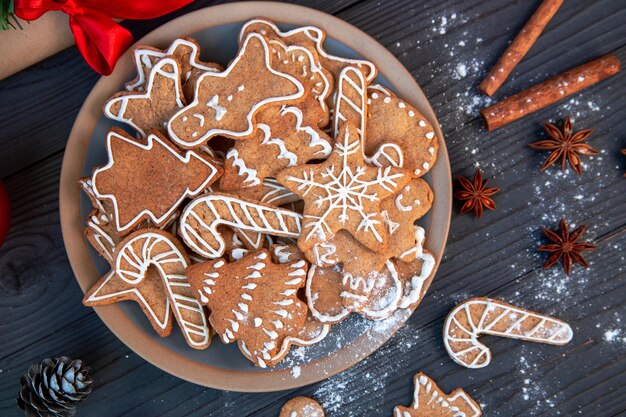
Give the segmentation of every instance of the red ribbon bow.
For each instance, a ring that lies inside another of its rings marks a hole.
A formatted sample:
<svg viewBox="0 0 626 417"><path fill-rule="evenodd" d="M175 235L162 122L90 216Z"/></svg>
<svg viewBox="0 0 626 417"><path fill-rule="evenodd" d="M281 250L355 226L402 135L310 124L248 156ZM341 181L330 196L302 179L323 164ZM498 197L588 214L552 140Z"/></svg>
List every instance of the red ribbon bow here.
<svg viewBox="0 0 626 417"><path fill-rule="evenodd" d="M192 2L194 0L15 0L15 13L18 17L28 21L37 19L48 11L61 11L69 15L69 24L74 36L78 49L90 66L100 74L107 75L111 73L117 61L121 55L133 42L132 34L112 19L152 19L174 11Z"/></svg>

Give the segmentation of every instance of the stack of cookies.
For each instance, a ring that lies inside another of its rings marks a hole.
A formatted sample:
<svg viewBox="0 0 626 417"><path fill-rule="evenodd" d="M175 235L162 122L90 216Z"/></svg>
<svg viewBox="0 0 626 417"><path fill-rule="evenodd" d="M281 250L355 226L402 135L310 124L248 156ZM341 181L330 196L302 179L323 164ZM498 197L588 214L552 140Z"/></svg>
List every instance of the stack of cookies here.
<svg viewBox="0 0 626 417"><path fill-rule="evenodd" d="M106 103L103 113L126 128L112 128L106 136L107 164L96 168L91 177L81 179L81 186L94 205L86 221L86 237L112 269L86 293L83 303L92 307L131 299L138 302L158 334L167 337L175 320L191 348L206 349L215 333L225 343L237 342L242 353L259 367L274 366L287 354L291 345L308 346L326 337L332 325L355 313L377 321L391 316L400 309L413 309L423 297L423 286L436 261L423 247L425 231L414 223L430 209L434 195L422 177L436 161L438 143L432 127L417 110L384 87L372 83L378 69L370 62L330 55L323 47L325 32L312 26L283 32L269 20L255 19L245 24L240 32L238 53L226 68L201 61L199 44L188 38L176 39L166 51L140 46L134 52L138 75Z"/></svg>

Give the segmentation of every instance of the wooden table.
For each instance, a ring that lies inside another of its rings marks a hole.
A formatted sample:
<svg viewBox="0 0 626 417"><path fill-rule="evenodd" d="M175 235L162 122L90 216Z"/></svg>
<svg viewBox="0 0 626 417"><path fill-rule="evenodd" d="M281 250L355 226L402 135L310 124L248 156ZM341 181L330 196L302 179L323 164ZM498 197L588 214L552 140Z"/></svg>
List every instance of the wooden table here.
<svg viewBox="0 0 626 417"><path fill-rule="evenodd" d="M293 395L309 395L321 400L330 416L390 416L395 405L412 403L412 375L422 370L447 390L461 386L484 406L485 416L626 416L626 177L626 159L618 152L626 146L626 72L496 132L487 134L477 112L490 101L475 90L482 77L535 9L540 1L364 0L313 0L300 2L336 15L374 36L402 61L425 91L442 125L454 175L471 176L478 165L502 192L496 196L498 211L486 213L480 221L454 212L443 263L424 302L401 331L371 357L334 378L293 391L262 394L246 394L206 389L170 376L142 360L110 333L92 309L80 305L82 294L74 278L63 246L58 209L58 183L65 144L78 110L98 78L73 47L0 82L0 175L11 196L14 214L9 238L0 251L0 416L20 416L14 400L19 389L19 377L31 363L56 354L82 358L93 368L94 393L80 408L78 416L277 416L281 405ZM445 352L440 335L444 317L454 304L471 296L490 296L565 319L574 327L574 340L564 348L486 337L494 355L491 366L477 371L458 367ZM567 0L510 80L496 94L499 99L557 73L623 46L626 42L626 2L612 0ZM552 168L538 172L546 154L533 151L526 145L543 136L541 120L559 121L569 114L575 117L577 127L595 129L588 142L602 153L596 157L584 159L584 176ZM545 256L534 249L544 242L540 227L555 228L563 215L574 224L588 224L586 238L600 247L586 256L591 265L587 271L576 265L570 278L559 268L543 271ZM217 2L199 1L173 15L148 22L125 22L137 38L173 17Z"/></svg>

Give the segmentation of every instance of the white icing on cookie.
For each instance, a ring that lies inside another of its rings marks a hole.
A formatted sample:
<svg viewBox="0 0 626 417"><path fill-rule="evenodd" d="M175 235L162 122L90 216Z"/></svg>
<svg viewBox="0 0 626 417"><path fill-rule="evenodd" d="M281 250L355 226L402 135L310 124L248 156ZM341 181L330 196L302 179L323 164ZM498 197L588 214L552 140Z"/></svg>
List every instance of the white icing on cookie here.
<svg viewBox="0 0 626 417"><path fill-rule="evenodd" d="M118 232L126 231L132 227L146 214L154 224L162 224L166 219L170 218L179 206L181 202L187 198L196 196L206 189L218 172L217 168L194 151L186 151L182 157L178 150L171 147L154 134L147 137L147 143L143 144L128 138L114 131L109 131L107 135L107 147L108 163L104 166L97 168L94 172L92 177L94 194L99 199L108 199L113 203L114 211L115 227ZM183 192L172 206L163 214L159 216L146 209L137 214L132 220L122 226L120 223L118 202L116 196L112 194L103 194L98 191L98 175L102 172L106 171L112 167L115 162L111 145L111 140L120 140L131 144L144 150L148 150L152 149L155 143L164 148L168 151L181 162L185 164L189 163L193 158L210 167L211 174L196 188L192 190L188 189Z"/></svg>
<svg viewBox="0 0 626 417"><path fill-rule="evenodd" d="M151 99L156 75L173 80L175 87L173 93L175 96L175 101L179 109L183 107L182 92L179 80L180 75L178 63L173 58L164 58L158 62L150 73L149 81L145 93L137 94L126 94L112 99L107 102L104 108L104 112L105 116L113 120L128 124L134 128L143 138L147 134L133 121L132 117L126 115L127 105L130 100L145 99ZM113 105L120 104L119 110L113 114ZM166 66L171 67L172 71L167 71Z"/></svg>

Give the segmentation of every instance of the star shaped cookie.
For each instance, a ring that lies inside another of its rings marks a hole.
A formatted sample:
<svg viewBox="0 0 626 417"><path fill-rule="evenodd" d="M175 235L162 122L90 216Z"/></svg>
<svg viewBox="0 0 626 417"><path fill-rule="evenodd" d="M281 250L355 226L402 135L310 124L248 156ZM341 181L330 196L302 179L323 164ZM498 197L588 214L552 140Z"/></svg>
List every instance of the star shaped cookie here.
<svg viewBox="0 0 626 417"><path fill-rule="evenodd" d="M144 219L151 220L154 226L159 227L163 225L186 198L197 196L214 182L221 173L221 169L193 151L181 152L165 139L155 134L148 135L146 144L137 142L120 129L113 128L108 132L106 145L108 154L108 164L96 169L92 177L94 194L98 199L107 200L112 203L116 230L122 232L130 230Z"/></svg>
<svg viewBox="0 0 626 417"><path fill-rule="evenodd" d="M272 68L268 42L259 34L251 34L242 45L237 56L223 73L205 73L197 79L194 101L174 114L168 125L168 132L174 142L184 148L192 148L200 146L218 134L234 139L247 139L254 131L254 119L257 112L268 104L288 104L302 98L304 93L304 87L299 81L290 75L282 73Z"/></svg>
<svg viewBox="0 0 626 417"><path fill-rule="evenodd" d="M401 168L392 167L380 168L367 165L364 161L361 146L361 139L355 127L351 124L345 124L329 158L321 164L309 165L300 165L282 170L277 177L278 181L304 200L304 218L298 244L303 253L309 251L314 245L326 242L338 231L346 230L366 247L375 252L381 252L386 249L388 242L388 232L380 208L381 201L394 194L410 181L410 172Z"/></svg>
<svg viewBox="0 0 626 417"><path fill-rule="evenodd" d="M141 93L129 92L120 92L109 99L104 108L104 113L106 117L132 126L144 138L149 130L154 130L165 132L167 122L172 115L186 104L182 91L179 65L173 58L165 58L158 61L150 73L149 80L145 92Z"/></svg>
<svg viewBox="0 0 626 417"><path fill-rule="evenodd" d="M133 50L133 55L137 72L137 78L125 84L128 91L145 91L145 85L151 71L155 64L164 58L169 57L174 59L179 63L181 70L181 76L183 85L188 81L192 74L192 71L198 71L219 72L223 70L218 64L211 63L207 63L200 61L200 47L193 39L186 37L181 37L172 42L166 51L147 46L139 46Z"/></svg>

